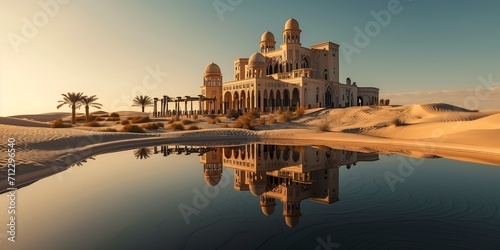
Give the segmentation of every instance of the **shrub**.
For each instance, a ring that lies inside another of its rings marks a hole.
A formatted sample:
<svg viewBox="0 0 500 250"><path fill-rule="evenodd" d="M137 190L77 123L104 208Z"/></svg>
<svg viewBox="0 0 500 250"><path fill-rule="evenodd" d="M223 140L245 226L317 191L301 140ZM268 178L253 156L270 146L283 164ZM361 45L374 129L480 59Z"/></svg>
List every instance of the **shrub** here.
<svg viewBox="0 0 500 250"><path fill-rule="evenodd" d="M130 124L129 120L123 120L119 123L121 123L121 125L125 125Z"/></svg>
<svg viewBox="0 0 500 250"><path fill-rule="evenodd" d="M106 128L102 129L98 130L98 131L103 132L118 132L116 129L112 128Z"/></svg>
<svg viewBox="0 0 500 250"><path fill-rule="evenodd" d="M112 112L114 113L109 114L109 117L119 117L119 114Z"/></svg>
<svg viewBox="0 0 500 250"><path fill-rule="evenodd" d="M216 119L210 119L208 122L208 124L216 124L217 123Z"/></svg>
<svg viewBox="0 0 500 250"><path fill-rule="evenodd" d="M120 121L120 118L118 117L109 117L104 120L106 121Z"/></svg>
<svg viewBox="0 0 500 250"><path fill-rule="evenodd" d="M164 126L164 124L160 122L157 122L157 124L158 126L163 128Z"/></svg>
<svg viewBox="0 0 500 250"><path fill-rule="evenodd" d="M260 118L260 113L255 110L248 112L245 114L247 115L254 119Z"/></svg>
<svg viewBox="0 0 500 250"><path fill-rule="evenodd" d="M270 115L269 118L268 123L271 124L275 124L276 123L276 119L274 115Z"/></svg>
<svg viewBox="0 0 500 250"><path fill-rule="evenodd" d="M171 124L175 122L175 119L173 118L171 119L168 121L167 120L167 124Z"/></svg>
<svg viewBox="0 0 500 250"><path fill-rule="evenodd" d="M221 122L220 118L216 117L215 119L216 123L221 123Z"/></svg>
<svg viewBox="0 0 500 250"><path fill-rule="evenodd" d="M226 114L226 118L231 119L236 119L240 116L238 112L234 110L232 110Z"/></svg>
<svg viewBox="0 0 500 250"><path fill-rule="evenodd" d="M305 109L303 107L299 107L295 112L295 118L297 118L301 116L305 113Z"/></svg>
<svg viewBox="0 0 500 250"><path fill-rule="evenodd" d="M175 130L184 130L184 126L182 124L178 123L171 123L169 126L170 129Z"/></svg>
<svg viewBox="0 0 500 250"><path fill-rule="evenodd" d="M206 114L208 115L204 115L204 117L209 117L207 118L213 119L217 117L215 114Z"/></svg>
<svg viewBox="0 0 500 250"><path fill-rule="evenodd" d="M133 123L146 123L151 121L149 117L145 116L147 117L143 117L139 116L137 117L133 117L130 122Z"/></svg>
<svg viewBox="0 0 500 250"><path fill-rule="evenodd" d="M148 123L141 126L141 127L145 129L154 130L160 129L159 128L159 127L157 123Z"/></svg>
<svg viewBox="0 0 500 250"><path fill-rule="evenodd" d="M102 125L100 124L95 120L92 121L87 123L82 124L84 125L82 126L91 127L99 127Z"/></svg>
<svg viewBox="0 0 500 250"><path fill-rule="evenodd" d="M177 116L174 116L175 121L180 121L180 115L175 115Z"/></svg>
<svg viewBox="0 0 500 250"><path fill-rule="evenodd" d="M198 119L198 115L196 114L195 113L192 117L193 120L197 120Z"/></svg>
<svg viewBox="0 0 500 250"><path fill-rule="evenodd" d="M283 122L291 122L291 121L293 117L292 113L289 111L285 111L287 112L283 112L278 119L278 121Z"/></svg>
<svg viewBox="0 0 500 250"><path fill-rule="evenodd" d="M57 119L49 126L52 128L68 128L73 126L73 125L69 123L65 123L62 119Z"/></svg>
<svg viewBox="0 0 500 250"><path fill-rule="evenodd" d="M84 116L76 116L75 119L76 122L86 122L86 117Z"/></svg>
<svg viewBox="0 0 500 250"><path fill-rule="evenodd" d="M325 120L327 119L323 120L318 124L318 127L317 127L319 131L323 131L326 132L330 130L330 124L329 120Z"/></svg>
<svg viewBox="0 0 500 250"><path fill-rule="evenodd" d="M229 127L228 124L224 123L223 125L222 123L220 127L223 128L228 128Z"/></svg>
<svg viewBox="0 0 500 250"><path fill-rule="evenodd" d="M188 130L199 130L200 128L198 126L194 125L190 125L187 129Z"/></svg>
<svg viewBox="0 0 500 250"><path fill-rule="evenodd" d="M186 125L194 123L194 121L188 119L184 119L180 122L184 125Z"/></svg>
<svg viewBox="0 0 500 250"><path fill-rule="evenodd" d="M259 126L265 125L265 121L266 122L264 117L260 118L257 122L257 125L261 125Z"/></svg>
<svg viewBox="0 0 500 250"><path fill-rule="evenodd" d="M143 133L145 132L142 128L137 125L128 124L128 125L123 126L123 128L119 131L124 132L141 133Z"/></svg>
<svg viewBox="0 0 500 250"><path fill-rule="evenodd" d="M281 115L283 112L283 110L280 106L275 112L276 114Z"/></svg>
<svg viewBox="0 0 500 250"><path fill-rule="evenodd" d="M401 126L406 124L399 118L395 118L392 122L392 124L396 126Z"/></svg>
<svg viewBox="0 0 500 250"><path fill-rule="evenodd" d="M254 119L248 115L245 115L241 116L234 122L232 127L235 128L241 128L246 129L253 130L255 125L255 119Z"/></svg>

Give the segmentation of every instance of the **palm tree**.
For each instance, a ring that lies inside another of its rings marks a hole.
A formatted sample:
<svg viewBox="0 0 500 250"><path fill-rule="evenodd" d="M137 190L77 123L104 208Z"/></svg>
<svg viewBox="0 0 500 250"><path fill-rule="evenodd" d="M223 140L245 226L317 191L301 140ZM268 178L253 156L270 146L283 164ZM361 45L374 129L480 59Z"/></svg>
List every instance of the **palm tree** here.
<svg viewBox="0 0 500 250"><path fill-rule="evenodd" d="M64 100L60 100L59 103L60 103L57 107L57 109L65 105L69 105L71 107L72 111L72 123L75 124L76 116L76 108L78 108L81 106L81 102L83 98L84 97L82 92L74 93L76 92L69 92L66 94L62 94Z"/></svg>
<svg viewBox="0 0 500 250"><path fill-rule="evenodd" d="M146 159L150 157L152 153L153 153L151 148L139 148L141 149L134 150L134 152L133 153L137 160L138 159Z"/></svg>
<svg viewBox="0 0 500 250"><path fill-rule="evenodd" d="M136 96L133 101L134 104L131 106L140 106L142 109L142 111L143 113L146 106L150 106L153 104L153 100L151 97L147 96L142 96L142 95L140 96Z"/></svg>
<svg viewBox="0 0 500 250"><path fill-rule="evenodd" d="M89 116L90 118L89 111L90 106L95 108L100 109L102 106L102 104L95 102L99 99L94 95L92 96L84 96L81 101L81 104L85 106L86 122L89 122Z"/></svg>

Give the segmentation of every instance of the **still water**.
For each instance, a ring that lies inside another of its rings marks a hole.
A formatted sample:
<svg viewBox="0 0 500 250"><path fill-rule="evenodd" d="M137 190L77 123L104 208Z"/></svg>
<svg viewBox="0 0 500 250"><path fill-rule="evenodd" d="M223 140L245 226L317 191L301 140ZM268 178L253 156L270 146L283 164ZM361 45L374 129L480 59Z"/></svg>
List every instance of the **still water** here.
<svg viewBox="0 0 500 250"><path fill-rule="evenodd" d="M339 150L322 146L308 147L253 144L230 147L157 146L96 156L65 171L18 190L17 195L17 243L7 242L5 230L0 231L0 249L368 249L406 248L425 249L500 249L500 167L455 161L446 159L417 159L395 155L380 155ZM0 201L2 222L7 221L7 194L1 194Z"/></svg>

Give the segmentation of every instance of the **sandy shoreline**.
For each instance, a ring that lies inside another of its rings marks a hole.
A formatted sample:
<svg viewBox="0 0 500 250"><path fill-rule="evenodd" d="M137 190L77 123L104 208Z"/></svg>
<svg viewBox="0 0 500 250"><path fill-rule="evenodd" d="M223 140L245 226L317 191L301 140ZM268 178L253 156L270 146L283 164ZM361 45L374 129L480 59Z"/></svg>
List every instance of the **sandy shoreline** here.
<svg viewBox="0 0 500 250"><path fill-rule="evenodd" d="M7 161L6 146L8 138L16 138L16 185L21 186L65 170L69 166L94 155L142 147L170 144L198 145L237 144L253 141L269 144L322 145L345 150L374 153L407 155L418 158L434 158L439 157L495 165L500 165L500 144L496 139L500 131L500 113L469 112L461 110L444 110L449 106L443 105L413 105L398 107L359 107L346 109L316 110L293 122L262 126L253 131L249 130L226 128L215 128L202 120L198 121L203 130L175 132L164 130L157 133L148 133L142 134L114 132L101 132L84 128L51 129L46 122L25 119L0 117L0 151L5 152L0 159L0 191L7 189ZM318 131L317 125L328 121L330 128L328 132ZM395 119L402 124L394 124ZM30 119L37 117L30 114Z"/></svg>

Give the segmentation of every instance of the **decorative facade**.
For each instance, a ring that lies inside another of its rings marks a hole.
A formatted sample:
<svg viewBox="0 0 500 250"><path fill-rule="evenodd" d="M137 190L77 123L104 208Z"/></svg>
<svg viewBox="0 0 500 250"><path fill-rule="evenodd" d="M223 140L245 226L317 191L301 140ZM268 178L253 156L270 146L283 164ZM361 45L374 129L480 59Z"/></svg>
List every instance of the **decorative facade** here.
<svg viewBox="0 0 500 250"><path fill-rule="evenodd" d="M201 95L214 101L204 103L204 110L212 110L216 113L225 113L232 109L244 112L256 109L263 112L271 112L279 108L293 110L299 107L311 108L322 107L339 108L355 106L377 105L379 96L379 89L372 87L359 87L348 78L344 84L339 81L339 45L331 42L325 42L313 45L308 48L301 46L301 30L298 22L291 17L285 24L282 34L282 42L277 49L274 33L267 31L263 34L259 43L260 51L255 53L248 58L238 58L234 60L234 81L222 82L222 72L216 64L212 63L206 67L201 88Z"/></svg>

